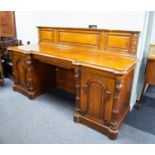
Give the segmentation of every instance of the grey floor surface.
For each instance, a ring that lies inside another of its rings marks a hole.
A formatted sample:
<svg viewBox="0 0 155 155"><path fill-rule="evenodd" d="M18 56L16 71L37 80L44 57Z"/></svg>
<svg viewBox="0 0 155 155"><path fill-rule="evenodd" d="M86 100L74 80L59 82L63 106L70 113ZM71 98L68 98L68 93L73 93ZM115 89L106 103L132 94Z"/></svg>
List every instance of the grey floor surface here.
<svg viewBox="0 0 155 155"><path fill-rule="evenodd" d="M89 143L98 144L98 143L102 144L109 143L115 144L116 143L155 143L155 135L136 128L132 126L127 124L127 123L122 125L119 135L117 140L110 140L102 134L96 131L78 123L73 123L73 116L75 105L71 102L65 100L61 98L55 96L49 93L42 95L34 100L30 100L26 97L19 93L13 91L11 87L12 83L10 80L5 80L6 83L4 87L0 87L0 144L21 144L25 143L28 144L39 143L48 144L46 143L54 144L52 143L60 144L65 143L69 144L74 143L72 144L78 143L76 144L83 143L81 144Z"/></svg>
<svg viewBox="0 0 155 155"><path fill-rule="evenodd" d="M127 124L136 128L152 134L155 136L155 87L153 86L149 86L145 93L145 95L143 95L143 97L141 101L141 106L140 110L133 109L132 112L129 113L125 121Z"/></svg>

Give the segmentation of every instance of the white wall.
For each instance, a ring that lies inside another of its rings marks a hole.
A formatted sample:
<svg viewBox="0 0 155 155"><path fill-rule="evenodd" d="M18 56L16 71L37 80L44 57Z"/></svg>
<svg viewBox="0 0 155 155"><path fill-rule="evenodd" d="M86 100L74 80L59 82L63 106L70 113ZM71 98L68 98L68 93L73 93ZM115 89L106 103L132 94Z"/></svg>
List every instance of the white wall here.
<svg viewBox="0 0 155 155"><path fill-rule="evenodd" d="M17 38L22 40L24 44L25 43L28 41L32 41L30 42L35 43L37 42L37 33L36 26L37 20L36 13L30 12L15 12L16 25L17 37Z"/></svg>
<svg viewBox="0 0 155 155"><path fill-rule="evenodd" d="M152 33L151 32L150 44L155 44L155 16L154 14L153 20Z"/></svg>
<svg viewBox="0 0 155 155"><path fill-rule="evenodd" d="M153 39L155 39L153 36L154 36L154 35L153 31L155 30L154 26L155 24L155 20L154 13L155 12L151 11L149 13L148 19L148 23L145 24L147 24L146 27L145 38L144 43L142 43L143 48L143 52L141 52L141 58L140 56L141 61L139 62L140 66L139 73L138 83L137 90L137 98L139 101L141 94L145 78L145 71L147 60L147 58L149 50L150 43L153 43Z"/></svg>
<svg viewBox="0 0 155 155"><path fill-rule="evenodd" d="M35 44L38 40L37 35L37 31L36 26L57 26L76 27L88 27L89 24L94 24L98 25L98 28L116 29L129 30L135 30L142 31L143 27L143 22L145 14L146 13L142 11L140 12L17 12L19 11L15 12L16 16L17 34L18 38L23 40L24 44L28 40Z"/></svg>

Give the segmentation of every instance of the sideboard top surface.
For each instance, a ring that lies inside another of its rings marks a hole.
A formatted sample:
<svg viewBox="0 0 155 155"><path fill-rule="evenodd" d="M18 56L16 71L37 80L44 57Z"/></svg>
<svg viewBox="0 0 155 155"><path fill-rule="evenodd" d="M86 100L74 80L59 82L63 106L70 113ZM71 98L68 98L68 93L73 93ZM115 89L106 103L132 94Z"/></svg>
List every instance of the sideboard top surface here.
<svg viewBox="0 0 155 155"><path fill-rule="evenodd" d="M134 57L129 56L119 55L115 53L110 53L106 51L99 52L99 50L87 49L77 47L69 46L63 46L55 44L45 43L37 43L39 44L22 46L13 47L9 48L9 50L14 51L26 53L34 55L41 55L47 57L56 58L65 60L70 61L74 64L76 65L80 65L98 69L103 70L107 70L113 72L122 74L128 71L137 61L138 60Z"/></svg>

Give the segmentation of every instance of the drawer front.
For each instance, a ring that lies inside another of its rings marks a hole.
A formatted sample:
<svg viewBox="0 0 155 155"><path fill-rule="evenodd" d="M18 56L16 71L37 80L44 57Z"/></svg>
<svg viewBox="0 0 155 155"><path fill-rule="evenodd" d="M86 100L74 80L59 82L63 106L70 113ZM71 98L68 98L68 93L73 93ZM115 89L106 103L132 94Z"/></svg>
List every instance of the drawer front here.
<svg viewBox="0 0 155 155"><path fill-rule="evenodd" d="M62 31L58 31L58 42L61 43L70 44L74 45L87 46L99 48L99 33L93 32L92 33L85 31L74 31L60 30Z"/></svg>
<svg viewBox="0 0 155 155"><path fill-rule="evenodd" d="M73 66L72 61L66 60L60 59L62 58L51 57L40 55L34 54L33 57L35 59L48 64L63 68L68 69L73 69L74 68L74 64Z"/></svg>

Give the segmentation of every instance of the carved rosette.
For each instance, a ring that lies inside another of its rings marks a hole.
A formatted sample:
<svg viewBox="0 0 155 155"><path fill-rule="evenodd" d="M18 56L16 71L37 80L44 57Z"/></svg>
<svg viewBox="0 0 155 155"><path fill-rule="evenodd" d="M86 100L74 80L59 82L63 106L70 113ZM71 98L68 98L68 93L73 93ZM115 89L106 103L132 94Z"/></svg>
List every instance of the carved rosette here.
<svg viewBox="0 0 155 155"><path fill-rule="evenodd" d="M27 87L29 91L33 91L34 90L33 81L33 67L31 55L28 55L25 62L25 67L26 71L27 75L26 73L27 77Z"/></svg>
<svg viewBox="0 0 155 155"><path fill-rule="evenodd" d="M78 66L77 65L74 71L75 71L75 75L76 89L76 111L79 112L80 112L80 67Z"/></svg>
<svg viewBox="0 0 155 155"><path fill-rule="evenodd" d="M123 80L118 80L116 81L115 90L114 101L112 111L112 120L110 124L110 127L113 129L117 129L117 125L118 121L117 123L118 115L118 106L120 99L120 95L121 89L123 85Z"/></svg>

